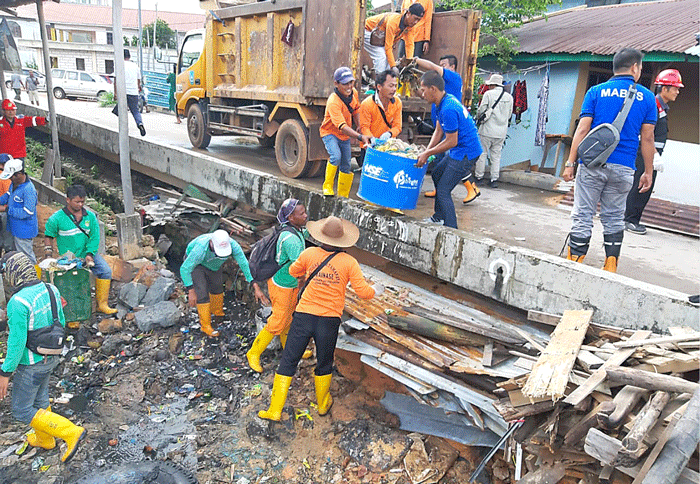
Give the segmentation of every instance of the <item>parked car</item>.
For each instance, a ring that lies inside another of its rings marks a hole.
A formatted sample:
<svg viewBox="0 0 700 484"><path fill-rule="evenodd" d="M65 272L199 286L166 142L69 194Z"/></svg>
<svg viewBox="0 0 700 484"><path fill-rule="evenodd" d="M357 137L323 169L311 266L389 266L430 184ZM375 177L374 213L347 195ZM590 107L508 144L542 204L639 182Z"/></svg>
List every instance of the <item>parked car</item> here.
<svg viewBox="0 0 700 484"><path fill-rule="evenodd" d="M97 99L104 93L113 92L113 85L107 82L98 74L89 73L82 71L67 69L52 69L51 73L53 81L53 94L55 98L60 99L66 98L72 99L79 97Z"/></svg>
<svg viewBox="0 0 700 484"><path fill-rule="evenodd" d="M27 68L23 68L21 72L20 71L20 76L22 83L25 83L30 71L34 72L34 76L38 79L38 91L46 91L46 80L45 75L34 69ZM4 71L5 84L8 89L11 89L11 79L14 72L10 71Z"/></svg>

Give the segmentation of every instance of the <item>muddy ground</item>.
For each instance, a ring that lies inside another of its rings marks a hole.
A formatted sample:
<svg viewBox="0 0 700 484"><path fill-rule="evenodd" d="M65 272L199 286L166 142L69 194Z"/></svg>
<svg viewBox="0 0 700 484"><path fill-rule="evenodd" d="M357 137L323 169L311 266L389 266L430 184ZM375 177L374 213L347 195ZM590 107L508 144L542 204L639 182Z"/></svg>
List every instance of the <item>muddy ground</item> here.
<svg viewBox="0 0 700 484"><path fill-rule="evenodd" d="M98 317L73 333L78 347L64 358L51 379L50 390L54 410L87 428L87 435L74 459L67 464L59 463L60 450L27 449L19 456L12 449L23 442L27 426L12 421L9 398L0 403L2 430L0 437L0 483L41 484L84 482L150 482L145 480L107 481L105 476L114 476L134 463L147 460L172 462L189 472L201 483L409 483L402 470L402 459L412 443L405 432L398 430L398 420L378 403L385 390L404 391L400 385L360 363L357 355L338 351L331 390L336 402L327 416L320 417L314 407L313 359L303 361L293 382L280 424L257 418L257 412L268 404L274 370L279 359L279 351L266 351L262 357L265 371L261 376L249 369L244 355L256 334L250 306L240 302L232 292L227 298L225 320L218 325L221 337L208 340L199 330L195 311L191 309L177 326L143 335L126 317L122 331L101 337L96 328ZM441 483L464 483L478 456L461 449L469 460L459 459ZM176 297L185 298L181 290Z"/></svg>

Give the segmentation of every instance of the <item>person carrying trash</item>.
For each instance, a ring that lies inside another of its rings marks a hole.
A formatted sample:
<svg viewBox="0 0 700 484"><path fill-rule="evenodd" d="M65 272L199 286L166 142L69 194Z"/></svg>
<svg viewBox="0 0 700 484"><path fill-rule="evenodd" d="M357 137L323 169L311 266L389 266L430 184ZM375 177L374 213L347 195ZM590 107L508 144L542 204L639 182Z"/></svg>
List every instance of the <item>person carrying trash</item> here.
<svg viewBox="0 0 700 484"><path fill-rule="evenodd" d="M98 312L110 315L116 313L117 309L109 307L108 300L112 274L111 268L98 252L100 237L99 223L95 213L84 208L85 201L87 196L85 188L81 185L73 185L66 190L66 203L63 209L56 212L47 220L44 231L45 239L44 251L46 257L53 257L54 253L53 241L55 238L59 256L70 252L76 258L85 260L85 265L95 274L95 295Z"/></svg>
<svg viewBox="0 0 700 484"><path fill-rule="evenodd" d="M364 99L360 106L360 120L359 125L361 134L384 141L398 137L402 130L402 102L396 94L398 83L397 74L389 69L378 74L376 78L376 92Z"/></svg>
<svg viewBox="0 0 700 484"><path fill-rule="evenodd" d="M363 144L370 143L370 137L360 133L352 128L353 121L359 130L359 109L360 105L357 91L353 86L355 79L350 68L346 67L339 67L334 74L335 90L328 98L325 109L324 118L319 130L322 140L329 155L329 160L326 166L323 192L323 196L333 196L336 174L338 174L338 182L337 191L339 196L348 198L352 187L353 175L351 168L351 137L358 140Z"/></svg>
<svg viewBox="0 0 700 484"><path fill-rule="evenodd" d="M227 259L232 256L236 260L248 284L253 281L248 262L241 247L225 230L219 229L212 233L205 233L192 240L187 246L185 259L180 269L180 273L182 281L188 291L188 302L190 307L196 306L200 320L201 330L210 337L217 337L220 333L211 327L211 316L224 317L223 306L224 291L222 266Z"/></svg>
<svg viewBox="0 0 700 484"><path fill-rule="evenodd" d="M305 207L298 199L290 198L283 202L278 212L277 219L280 224L280 229L275 245L275 261L280 267L278 271L266 281L272 308L272 312L268 318L265 326L256 337L250 349L246 354L249 365L254 371L261 373L263 369L260 363L260 356L275 336L279 336L282 347L285 348L293 313L297 304L298 280L289 274L289 266L296 261L305 248L305 239L309 232L304 228L308 218ZM253 281L253 286L257 298L264 301L262 292L257 281ZM305 350L302 358L310 358L313 353L309 350ZM251 263L253 258L251 253Z"/></svg>
<svg viewBox="0 0 700 484"><path fill-rule="evenodd" d="M86 432L84 428L74 424L62 416L51 411L48 390L50 375L59 362L59 355L63 347L63 330L65 319L61 303L61 295L55 286L39 281L31 260L24 253L10 252L0 259L0 270L3 274L7 285L17 290L7 304L9 334L7 345L7 355L0 371L0 401L7 396L10 376L13 380L11 404L12 412L15 419L32 427L35 431L27 436L30 445L47 449L55 449L57 437L66 442L66 450L61 457L61 461L65 462L72 458Z"/></svg>
<svg viewBox="0 0 700 484"><path fill-rule="evenodd" d="M345 303L345 294L348 281L361 299L369 299L383 294L384 288L379 282L371 285L365 280L357 260L343 250L354 245L359 238L359 230L353 223L333 216L313 222L307 222L307 231L321 246L307 248L289 268L290 276L306 280L300 291L301 295L294 314L286 344L274 380L269 410L259 412L258 417L279 422L292 379L308 343L313 338L315 342L317 361L314 379L319 416L327 414L333 402L330 392L335 347Z"/></svg>

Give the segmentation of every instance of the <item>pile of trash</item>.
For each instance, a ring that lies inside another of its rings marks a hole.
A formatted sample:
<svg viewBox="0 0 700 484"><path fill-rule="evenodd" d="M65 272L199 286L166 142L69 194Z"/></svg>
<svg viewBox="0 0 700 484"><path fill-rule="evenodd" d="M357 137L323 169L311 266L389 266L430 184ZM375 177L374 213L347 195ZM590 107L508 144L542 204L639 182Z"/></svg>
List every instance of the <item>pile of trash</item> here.
<svg viewBox="0 0 700 484"><path fill-rule="evenodd" d="M406 143L405 141L397 138L389 138L389 139L380 144L378 141L374 148L378 151L406 158L415 159L426 149L424 146Z"/></svg>

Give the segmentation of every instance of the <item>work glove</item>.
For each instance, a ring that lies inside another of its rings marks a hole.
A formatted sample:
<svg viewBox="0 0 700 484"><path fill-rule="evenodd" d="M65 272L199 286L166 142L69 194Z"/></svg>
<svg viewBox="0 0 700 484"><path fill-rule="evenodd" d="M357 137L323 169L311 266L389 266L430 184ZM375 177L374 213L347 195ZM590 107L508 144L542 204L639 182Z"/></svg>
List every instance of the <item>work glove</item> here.
<svg viewBox="0 0 700 484"><path fill-rule="evenodd" d="M375 293L375 297L382 295L385 289L385 288L382 284L378 283L374 283L371 287L374 289Z"/></svg>
<svg viewBox="0 0 700 484"><path fill-rule="evenodd" d="M653 164L653 169L659 173L663 172L664 168L663 162L661 159L661 155L657 152L654 153Z"/></svg>
<svg viewBox="0 0 700 484"><path fill-rule="evenodd" d="M384 141L389 140L387 139L391 138L391 133L388 131L384 133L379 137L379 140Z"/></svg>

